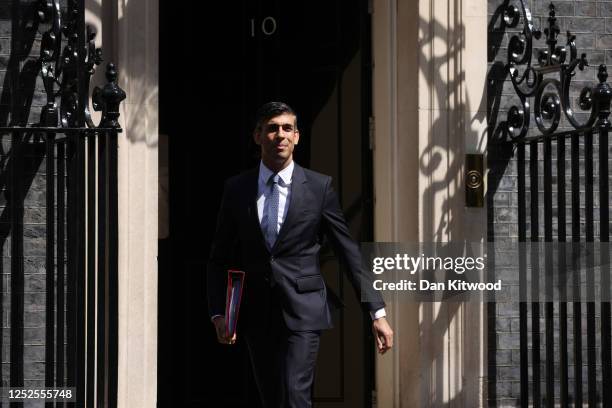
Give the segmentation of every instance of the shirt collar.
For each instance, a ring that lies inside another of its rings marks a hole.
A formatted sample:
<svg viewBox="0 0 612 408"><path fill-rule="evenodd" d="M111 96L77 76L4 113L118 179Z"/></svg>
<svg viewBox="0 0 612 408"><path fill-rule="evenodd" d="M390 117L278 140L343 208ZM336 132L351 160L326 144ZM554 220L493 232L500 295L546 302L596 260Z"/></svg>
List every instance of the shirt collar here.
<svg viewBox="0 0 612 408"><path fill-rule="evenodd" d="M283 181L284 185L289 185L292 180L292 176L295 164L293 160L289 163L290 164L278 173L278 174ZM267 168L261 160L259 170L259 180L265 184L269 181L270 176L275 173L268 168Z"/></svg>

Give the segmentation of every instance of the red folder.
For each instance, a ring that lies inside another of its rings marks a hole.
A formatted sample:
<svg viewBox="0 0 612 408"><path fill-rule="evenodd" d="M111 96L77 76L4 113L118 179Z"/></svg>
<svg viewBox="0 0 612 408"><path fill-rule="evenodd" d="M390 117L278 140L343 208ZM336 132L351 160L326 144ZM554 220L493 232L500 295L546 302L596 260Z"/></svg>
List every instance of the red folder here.
<svg viewBox="0 0 612 408"><path fill-rule="evenodd" d="M245 272L236 270L228 270L228 277L225 315L226 323L226 329L228 338L232 338L236 332L236 328L237 324L240 306L243 288L244 284Z"/></svg>

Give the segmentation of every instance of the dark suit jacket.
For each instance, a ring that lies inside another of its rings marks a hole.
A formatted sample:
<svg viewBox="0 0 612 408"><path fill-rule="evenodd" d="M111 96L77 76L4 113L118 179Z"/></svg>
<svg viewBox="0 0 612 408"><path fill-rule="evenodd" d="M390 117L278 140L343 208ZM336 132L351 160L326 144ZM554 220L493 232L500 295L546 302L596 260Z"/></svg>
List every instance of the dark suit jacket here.
<svg viewBox="0 0 612 408"><path fill-rule="evenodd" d="M207 283L210 316L225 314L227 268L238 268L246 272L244 293L240 314L243 327L257 327L259 319L265 319L269 314L270 296L276 296L286 325L292 331L328 329L332 327L325 284L320 272L319 257L321 232L327 233L337 255L344 260L349 278L359 297L362 288L372 288L369 273L362 268L359 248L351 237L336 195L331 184L331 177L302 168L296 163L293 172L289 207L274 247L270 251L266 246L258 217L256 202L258 187L259 166L227 180L218 217L217 226L208 264ZM385 306L381 296L372 289L368 289L368 298L378 301L361 304L370 312Z"/></svg>

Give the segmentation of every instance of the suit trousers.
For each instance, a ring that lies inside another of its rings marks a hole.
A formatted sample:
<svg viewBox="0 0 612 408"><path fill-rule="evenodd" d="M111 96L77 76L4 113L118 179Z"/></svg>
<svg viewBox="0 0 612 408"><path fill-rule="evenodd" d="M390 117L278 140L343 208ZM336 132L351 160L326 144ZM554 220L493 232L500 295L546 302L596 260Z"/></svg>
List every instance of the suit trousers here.
<svg viewBox="0 0 612 408"><path fill-rule="evenodd" d="M257 330L250 330L244 335L249 351L252 366L263 408L312 408L312 389L316 360L320 342L321 331L290 331L284 323L280 305L271 291L272 298L270 304L270 312L267 319L262 318Z"/></svg>

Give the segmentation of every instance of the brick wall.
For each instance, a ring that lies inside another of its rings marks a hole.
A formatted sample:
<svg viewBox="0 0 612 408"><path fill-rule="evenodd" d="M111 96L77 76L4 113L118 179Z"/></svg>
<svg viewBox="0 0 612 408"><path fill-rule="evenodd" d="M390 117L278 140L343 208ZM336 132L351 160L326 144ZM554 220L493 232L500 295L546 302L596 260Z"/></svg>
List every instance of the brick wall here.
<svg viewBox="0 0 612 408"><path fill-rule="evenodd" d="M522 30L522 22L514 29L502 26L499 13L504 2L498 0L488 0L489 20L488 40L489 50L488 105L490 126L488 156L489 175L488 210L488 231L490 240L518 240L518 186L516 154L513 145L493 143L499 134L495 130L506 117L507 108L518 100L504 70L504 65L507 61L507 43L514 33ZM591 66L577 74L571 89L573 105L583 86L597 83L597 66L602 63L612 66L612 2L588 1L555 1L557 22L561 31L557 45L564 45L566 40L565 32L569 30L577 36L578 55L585 52ZM500 303L489 306L489 390L490 406L508 407L519 406L520 389L519 314L519 303ZM547 25L549 2L538 0L525 1L532 13L535 27L543 30ZM569 139L566 143L565 167L567 238L571 237L571 212L570 145ZM597 135L594 139L594 219L596 241L599 235L598 152ZM539 180L539 235L543 241L544 230L542 145L540 145L538 168ZM558 227L557 223L556 152L557 147L554 141L552 148L553 196L553 238L557 239ZM558 403L559 391L559 333L558 304L554 304L555 321L555 396ZM573 393L573 341L571 329L573 322L570 316L568 320L569 378L570 395ZM545 380L545 364L544 307L540 304L541 380ZM526 188L527 234L530 238L529 202L529 146L526 150ZM581 236L585 237L584 182L581 181ZM600 351L598 339L597 344L597 375L599 379L597 393L601 397ZM533 62L537 64L538 51L546 47L544 37L535 43ZM586 392L586 350L583 351L583 391ZM584 151L581 140L580 158L581 176L584 176ZM529 305L528 329L531 333L531 305ZM597 307L596 318L597 339L600 328ZM583 306L582 327L586 331L586 318ZM569 128L568 123L563 119L559 129ZM545 398L545 386L543 382L541 388L542 402ZM571 303L568 307L568 316L573 315ZM518 0L510 0L510 4L520 5ZM532 384L530 383L530 403L532 396ZM587 115L581 114L579 118L583 121ZM529 347L531 350L531 336L529 336ZM530 375L532 367L530 350ZM533 129L529 134L538 134Z"/></svg>
<svg viewBox="0 0 612 408"><path fill-rule="evenodd" d="M1 133L0 170L0 244L2 256L0 289L2 325L1 352L2 359L1 384L6 387L10 384L11 354L11 295L12 291L11 266L14 262L23 265L24 308L23 313L23 385L27 387L44 386L45 371L46 275L45 261L46 245L46 200L45 145L35 138L30 138L21 145L22 157L16 161L12 135ZM32 14L34 1L22 1L12 2L0 0L0 126L38 122L41 108L46 101L46 95L35 63L40 51L41 32L48 28L43 26L34 31L21 23ZM23 260L12 259L11 220L7 191L12 188L23 191L23 218L21 223L23 231ZM9 169L20 173L19 183L15 184L11 182Z"/></svg>

